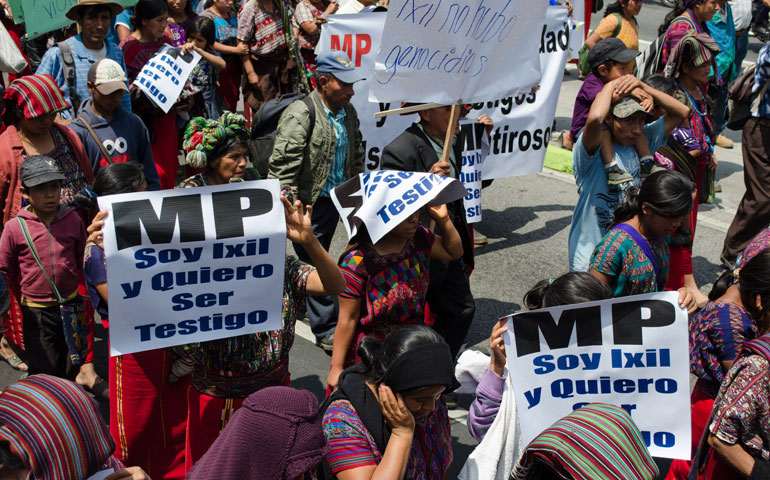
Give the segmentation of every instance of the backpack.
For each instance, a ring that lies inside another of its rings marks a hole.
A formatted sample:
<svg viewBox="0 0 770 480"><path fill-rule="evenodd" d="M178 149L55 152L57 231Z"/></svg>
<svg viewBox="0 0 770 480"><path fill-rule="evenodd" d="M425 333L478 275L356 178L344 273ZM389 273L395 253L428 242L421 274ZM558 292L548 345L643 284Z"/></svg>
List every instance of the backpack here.
<svg viewBox="0 0 770 480"><path fill-rule="evenodd" d="M589 49L585 43L584 43L582 47L580 48L578 58L578 66L579 72L582 76L586 76L591 73L591 68L588 62L588 58ZM622 18L619 13L615 13L612 15L616 16L618 23L616 27L613 32L612 37L617 37L622 27ZM589 37L593 32L593 31L589 33Z"/></svg>
<svg viewBox="0 0 770 480"><path fill-rule="evenodd" d="M313 132L315 121L315 107L311 98L307 95L294 93L281 95L277 98L263 103L255 113L252 119L252 128L248 147L252 163L263 179L267 177L270 157L273 151L278 123L281 116L287 107L295 101L303 101L309 110L310 127L308 134L308 143Z"/></svg>
<svg viewBox="0 0 770 480"><path fill-rule="evenodd" d="M756 92L752 92L754 85L754 78L756 65L751 65L745 69L736 79L732 81L728 87L728 98L730 102L729 117L727 128L734 130L741 130L752 115L752 113L756 113L770 82L766 81L760 89Z"/></svg>
<svg viewBox="0 0 770 480"><path fill-rule="evenodd" d="M697 31L697 27L692 22L688 15L683 15L676 18L665 32L659 36L637 57L636 62L637 78L642 79L650 75L660 73L664 70L665 65L661 65L661 59L663 48L668 31L672 25L680 20L684 20L691 24L692 29Z"/></svg>
<svg viewBox="0 0 770 480"><path fill-rule="evenodd" d="M59 54L62 66L62 73L69 91L70 103L72 107L73 117L76 117L80 106L81 101L77 92L76 83L74 59L70 45L65 40L56 44L59 48Z"/></svg>

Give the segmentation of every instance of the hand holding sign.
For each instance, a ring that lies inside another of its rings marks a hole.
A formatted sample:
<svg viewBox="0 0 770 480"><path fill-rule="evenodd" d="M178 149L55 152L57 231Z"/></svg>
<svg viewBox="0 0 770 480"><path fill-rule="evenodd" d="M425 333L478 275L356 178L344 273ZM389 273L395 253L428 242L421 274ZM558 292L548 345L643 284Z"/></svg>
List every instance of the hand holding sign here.
<svg viewBox="0 0 770 480"><path fill-rule="evenodd" d="M451 166L445 159L441 159L435 163L428 172L429 173L449 177L451 170Z"/></svg>

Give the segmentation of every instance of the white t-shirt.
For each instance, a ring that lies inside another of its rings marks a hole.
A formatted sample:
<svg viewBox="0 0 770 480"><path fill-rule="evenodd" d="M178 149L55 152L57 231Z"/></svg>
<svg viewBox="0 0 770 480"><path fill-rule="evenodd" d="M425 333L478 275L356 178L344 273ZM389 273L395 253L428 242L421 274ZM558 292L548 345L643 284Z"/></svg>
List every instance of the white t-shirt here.
<svg viewBox="0 0 770 480"><path fill-rule="evenodd" d="M752 19L752 0L729 0L733 15L734 26L737 31L745 29L751 25Z"/></svg>
<svg viewBox="0 0 770 480"><path fill-rule="evenodd" d="M107 55L106 42L100 50L94 50L88 49L89 54L94 58L96 62L106 58Z"/></svg>

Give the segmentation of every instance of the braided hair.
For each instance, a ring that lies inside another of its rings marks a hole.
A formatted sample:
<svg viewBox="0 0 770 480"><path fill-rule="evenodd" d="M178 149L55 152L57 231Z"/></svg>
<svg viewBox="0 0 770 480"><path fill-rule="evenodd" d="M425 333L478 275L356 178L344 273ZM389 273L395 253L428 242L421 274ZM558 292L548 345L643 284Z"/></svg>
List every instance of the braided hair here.
<svg viewBox="0 0 770 480"><path fill-rule="evenodd" d="M224 155L237 146L245 145L249 135L246 126L246 119L242 115L225 111L219 120L208 119L201 117L192 118L186 128L184 134L183 148L186 152L186 163L195 168L202 168L214 164Z"/></svg>

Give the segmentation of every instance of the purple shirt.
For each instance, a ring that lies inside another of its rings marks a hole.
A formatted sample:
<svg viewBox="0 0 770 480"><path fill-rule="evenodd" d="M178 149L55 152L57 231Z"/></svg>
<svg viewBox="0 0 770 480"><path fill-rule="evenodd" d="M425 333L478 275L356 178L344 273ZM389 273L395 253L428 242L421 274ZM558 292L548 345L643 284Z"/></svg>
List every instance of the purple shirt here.
<svg viewBox="0 0 770 480"><path fill-rule="evenodd" d="M582 131L585 125L590 108L596 96L603 88L604 84L600 78L592 73L586 77L580 90L576 98L574 106L570 131L571 138L576 142L579 135Z"/></svg>

